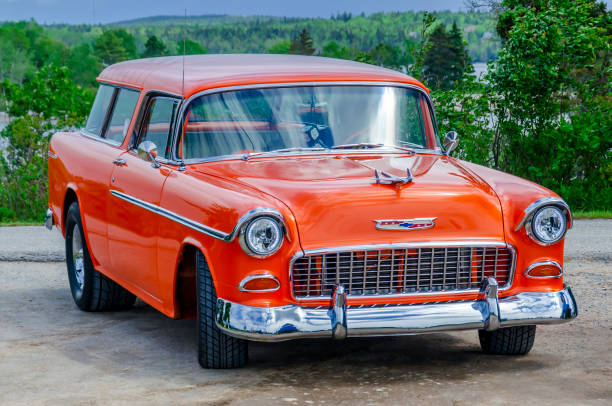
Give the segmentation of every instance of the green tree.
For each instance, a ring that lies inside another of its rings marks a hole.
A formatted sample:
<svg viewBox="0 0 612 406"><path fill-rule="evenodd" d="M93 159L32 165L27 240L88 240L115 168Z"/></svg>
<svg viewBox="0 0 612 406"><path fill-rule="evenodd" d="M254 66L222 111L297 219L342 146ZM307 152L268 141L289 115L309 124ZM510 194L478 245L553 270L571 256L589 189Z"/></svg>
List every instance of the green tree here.
<svg viewBox="0 0 612 406"><path fill-rule="evenodd" d="M266 50L266 53L273 54L288 54L290 51L291 45L291 41L287 39L288 40L282 40L278 42L277 42L271 46Z"/></svg>
<svg viewBox="0 0 612 406"><path fill-rule="evenodd" d="M291 41L289 53L293 54L304 55L313 55L315 51L313 44L313 39L305 27L299 34L298 37Z"/></svg>
<svg viewBox="0 0 612 406"><path fill-rule="evenodd" d="M150 36L145 44L145 49L141 56L144 58L157 57L170 55L164 43L160 40L154 35Z"/></svg>
<svg viewBox="0 0 612 406"><path fill-rule="evenodd" d="M112 29L104 31L94 42L94 53L103 65L110 65L124 60L133 59L138 57L136 45L133 36L124 29Z"/></svg>
<svg viewBox="0 0 612 406"><path fill-rule="evenodd" d="M612 30L610 15L602 4L592 0L504 0L501 4L502 12L499 19L498 29L503 42L498 61L488 77L498 98L495 109L501 136L500 143L505 146L499 164L501 168L543 184L559 193L577 208L586 209L612 207L612 190L606 174L612 164L611 143L612 115L610 85Z"/></svg>
<svg viewBox="0 0 612 406"><path fill-rule="evenodd" d="M192 55L207 54L208 52L203 46L196 42L190 39L182 39L177 41L177 54L182 55L184 50L185 55Z"/></svg>
<svg viewBox="0 0 612 406"><path fill-rule="evenodd" d="M93 93L73 84L68 68L49 65L42 68L31 78L20 85L5 80L0 83L0 90L8 96L8 112L14 119L0 132L0 136L6 144L6 150L0 156L0 221L15 220L42 220L47 200L47 155L49 138L56 131L73 129L83 123L93 100Z"/></svg>
<svg viewBox="0 0 612 406"><path fill-rule="evenodd" d="M428 40L429 45L423 63L423 77L429 85L435 88L447 89L452 88L459 79L467 72L473 71L461 33L456 24L454 24L450 32L446 30L443 24L438 24L432 32Z"/></svg>

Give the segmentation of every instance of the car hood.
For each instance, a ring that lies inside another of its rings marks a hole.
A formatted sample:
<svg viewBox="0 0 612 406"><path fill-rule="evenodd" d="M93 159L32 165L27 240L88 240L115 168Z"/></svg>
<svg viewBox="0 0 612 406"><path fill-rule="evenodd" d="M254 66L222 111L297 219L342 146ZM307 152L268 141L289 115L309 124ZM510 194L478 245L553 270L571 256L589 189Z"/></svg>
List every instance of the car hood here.
<svg viewBox="0 0 612 406"><path fill-rule="evenodd" d="M499 199L489 185L456 163L454 159L436 154L372 154L339 154L334 155L271 157L223 161L198 165L197 171L210 175L230 179L247 187L255 188L283 202L294 214L299 232L299 238L303 249L354 245L441 241L504 241L502 214ZM435 218L434 226L428 229L378 230L374 220L389 219L412 219L417 218ZM413 182L403 185L378 185L375 180L375 169L399 176L406 176L407 167L412 172Z"/></svg>

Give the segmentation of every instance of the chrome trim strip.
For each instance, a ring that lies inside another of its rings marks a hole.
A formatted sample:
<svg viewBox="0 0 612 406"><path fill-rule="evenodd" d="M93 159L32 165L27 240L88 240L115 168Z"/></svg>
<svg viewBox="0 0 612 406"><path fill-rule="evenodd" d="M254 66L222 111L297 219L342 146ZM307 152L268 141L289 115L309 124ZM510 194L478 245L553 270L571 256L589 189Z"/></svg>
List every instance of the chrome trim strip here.
<svg viewBox="0 0 612 406"><path fill-rule="evenodd" d="M521 220L515 229L516 233L517 232L530 221L536 212L542 207L548 205L556 206L562 209L565 213L567 217L567 230L571 229L573 225L573 219L569 205L562 199L554 196L550 196L548 197L542 198L532 203L524 210L524 214ZM542 242L536 241L540 243Z"/></svg>
<svg viewBox="0 0 612 406"><path fill-rule="evenodd" d="M111 195L148 210L202 233L226 242L232 242L238 234L243 226L253 218L263 215L269 215L279 218L285 224L284 219L279 211L273 208L261 207L251 210L242 216L238 221L233 230L229 234L200 223L194 221L159 206L139 199L116 190L110 190ZM287 231L284 235L289 239Z"/></svg>
<svg viewBox="0 0 612 406"><path fill-rule="evenodd" d="M446 248L469 247L493 247L506 248L512 253L512 264L506 285L498 289L504 291L510 288L514 281L516 265L516 250L513 245L500 241L485 241L471 240L469 241L449 241L394 243L388 244L344 246L325 248L300 251L294 254L290 260L289 269L290 294L292 299L299 302L305 301L322 300L330 300L330 295L306 297L296 297L293 288L293 265L299 258L310 255L316 255L334 252L343 252L377 250L386 250L416 248ZM464 290L451 290L445 291L404 293L398 294L372 295L347 295L348 298L365 299L406 298L420 296L453 295L462 294L479 293L480 289L466 289Z"/></svg>
<svg viewBox="0 0 612 406"><path fill-rule="evenodd" d="M254 274L256 275L251 275L244 278L239 284L238 289L243 292L252 293L268 292L272 292L276 291L280 289L280 282L276 276L269 274ZM277 287L272 289L254 290L245 289L244 285L254 279L272 279L277 283Z"/></svg>
<svg viewBox="0 0 612 406"><path fill-rule="evenodd" d="M48 157L53 159L57 159L58 158L56 154L52 153L50 149L48 152Z"/></svg>
<svg viewBox="0 0 612 406"><path fill-rule="evenodd" d="M381 336L402 335L487 328L487 323L491 329L495 327L488 301L482 299L461 301L411 304L394 306L364 307L346 307L346 332L348 337L365 336ZM257 341L275 342L301 338L330 338L333 334L333 313L329 307L305 307L292 304L278 307L258 307L239 304L219 298L217 304L216 322L218 327L228 334L237 337ZM497 300L499 328L522 325L545 324L557 324L573 320L578 314L577 305L570 288L566 286L563 290L554 292L524 292Z"/></svg>
<svg viewBox="0 0 612 406"><path fill-rule="evenodd" d="M564 270L562 266L556 261L548 260L550 261L543 261L534 263L529 266L524 272L525 276L536 279L557 279L562 277ZM550 265L555 267L559 269L560 273L555 276L533 276L529 273L535 268L544 265Z"/></svg>
<svg viewBox="0 0 612 406"><path fill-rule="evenodd" d="M185 114L186 109L193 100L201 96L229 91L269 88L290 87L333 86L388 86L408 88L418 91L423 94L428 102L432 112L434 112L433 119L433 125L438 138L437 129L435 126L436 121L433 101L429 93L419 86L410 83L379 81L316 81L314 82L267 83L233 86L229 86L206 89L196 93L181 102L177 116L177 124L173 130L171 153L172 153L171 160L178 162L180 159L177 155L177 150L179 139L179 130ZM241 159L242 155L235 155L186 160L184 162L188 164L233 159ZM440 155L444 155L441 148L439 150L433 149L428 149L426 153L434 153ZM332 150L329 153L337 154L342 153L338 150ZM350 150L353 154L356 150ZM422 152L426 150L418 150L418 152ZM318 151L320 153L327 151ZM304 155L303 152L298 155Z"/></svg>

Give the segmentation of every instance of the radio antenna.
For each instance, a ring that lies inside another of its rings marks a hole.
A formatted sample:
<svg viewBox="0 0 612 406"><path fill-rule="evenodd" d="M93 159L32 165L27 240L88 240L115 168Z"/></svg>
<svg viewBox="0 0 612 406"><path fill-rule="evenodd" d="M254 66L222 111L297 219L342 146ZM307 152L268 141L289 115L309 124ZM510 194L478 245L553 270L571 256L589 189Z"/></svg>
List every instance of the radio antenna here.
<svg viewBox="0 0 612 406"><path fill-rule="evenodd" d="M186 43L186 32L187 18L186 7L184 10L184 16L183 37L183 46L182 67L182 92L181 96L184 97L184 85L185 69L185 65Z"/></svg>

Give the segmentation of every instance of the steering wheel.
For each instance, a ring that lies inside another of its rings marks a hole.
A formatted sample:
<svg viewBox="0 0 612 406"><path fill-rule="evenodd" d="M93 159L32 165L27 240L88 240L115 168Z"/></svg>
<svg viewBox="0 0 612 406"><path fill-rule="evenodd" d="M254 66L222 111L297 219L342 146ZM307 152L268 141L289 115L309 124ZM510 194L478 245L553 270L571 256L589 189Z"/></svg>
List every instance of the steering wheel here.
<svg viewBox="0 0 612 406"><path fill-rule="evenodd" d="M304 123L305 127L304 133L307 135L308 139L307 143L308 147L313 147L317 144L326 149L332 146L327 144L322 138L329 138L331 134L326 134L329 133L329 127L324 125L320 125L315 123Z"/></svg>

